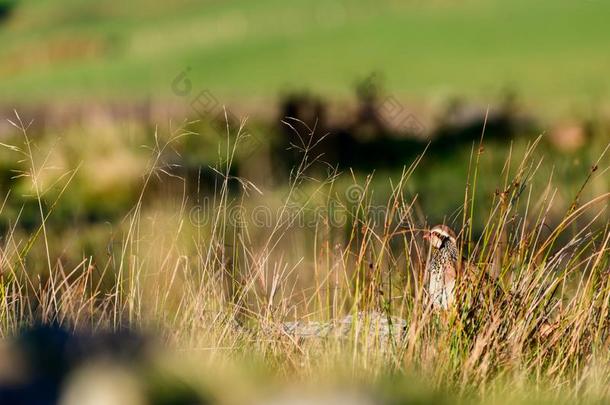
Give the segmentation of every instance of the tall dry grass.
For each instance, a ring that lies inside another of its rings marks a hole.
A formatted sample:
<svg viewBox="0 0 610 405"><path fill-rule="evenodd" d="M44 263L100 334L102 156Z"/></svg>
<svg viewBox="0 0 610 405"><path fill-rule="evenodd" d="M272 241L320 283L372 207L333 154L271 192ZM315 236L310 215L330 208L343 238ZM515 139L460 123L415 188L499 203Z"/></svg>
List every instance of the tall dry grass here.
<svg viewBox="0 0 610 405"><path fill-rule="evenodd" d="M227 133L227 143L214 170L219 178L216 192L195 198L184 194L172 203L145 204L145 197L153 179L170 175L163 157L172 144L190 133L181 129L155 143L137 203L116 227L104 257L83 256L77 266L65 267L61 250L49 237L47 221L61 201L62 191L54 204L43 204L38 178L48 167L34 159L26 124L18 118L12 122L23 133L24 145L5 145L27 161L29 169L17 175L29 177L39 202L40 226L28 236L18 232L19 217L2 240L0 293L2 336L9 336L25 325L39 321L59 323L76 329L139 328L155 334L169 347L191 353L205 353L206 365L218 370L223 363L244 364L255 359L277 376L324 384L330 381L362 381L399 398L404 387L412 387L416 380L424 391L447 393L449 399L506 401L546 398L551 401L610 401L610 229L607 210L609 191L584 199L587 182L608 179L607 168L594 166L567 210L559 217L552 215L556 190L551 180L543 190L531 186L541 164L535 153L540 139L533 141L521 157L508 156L499 182L503 185L492 198L488 213L474 197L481 173L478 169L484 145L474 145L461 210L448 217L447 223L456 230L467 265L462 267L456 307L438 314L426 303L425 267L428 251L420 236L427 225L425 211L407 185L420 160L405 168L383 207L374 204L371 176L358 184L356 176L331 170L320 176L310 169L324 157L316 156L314 130L297 121L286 122L303 138L301 163L290 174L286 194L270 198L252 182L230 175L235 153L247 135L241 127L237 136ZM384 342L356 327L345 338L303 339L287 334L281 324L288 320L327 321L361 313L403 318L408 323L405 332ZM42 248L47 273L33 274L29 270L34 245ZM486 218L483 232L476 232L472 225L475 214ZM62 176L62 190L67 189L78 167ZM240 185L241 193L230 192L232 182ZM346 189L346 177L353 179Z"/></svg>

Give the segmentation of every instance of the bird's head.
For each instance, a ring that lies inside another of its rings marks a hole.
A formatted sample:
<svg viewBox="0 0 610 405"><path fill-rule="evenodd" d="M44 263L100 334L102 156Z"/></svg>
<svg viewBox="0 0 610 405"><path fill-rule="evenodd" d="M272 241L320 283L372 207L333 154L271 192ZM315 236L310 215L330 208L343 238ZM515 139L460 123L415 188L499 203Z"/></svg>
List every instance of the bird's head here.
<svg viewBox="0 0 610 405"><path fill-rule="evenodd" d="M452 229L445 225L437 225L429 230L425 231L424 238L430 243L433 248L439 249L444 246L449 242L456 244L456 236Z"/></svg>

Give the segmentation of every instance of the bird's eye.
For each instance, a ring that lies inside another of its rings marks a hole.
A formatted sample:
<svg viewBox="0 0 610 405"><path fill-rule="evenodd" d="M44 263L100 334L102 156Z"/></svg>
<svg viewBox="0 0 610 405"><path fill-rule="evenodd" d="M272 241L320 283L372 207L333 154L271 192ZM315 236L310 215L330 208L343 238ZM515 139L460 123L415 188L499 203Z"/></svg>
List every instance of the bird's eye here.
<svg viewBox="0 0 610 405"><path fill-rule="evenodd" d="M447 238L448 240L448 236L438 232L434 232L434 236L440 240L442 242L444 242Z"/></svg>

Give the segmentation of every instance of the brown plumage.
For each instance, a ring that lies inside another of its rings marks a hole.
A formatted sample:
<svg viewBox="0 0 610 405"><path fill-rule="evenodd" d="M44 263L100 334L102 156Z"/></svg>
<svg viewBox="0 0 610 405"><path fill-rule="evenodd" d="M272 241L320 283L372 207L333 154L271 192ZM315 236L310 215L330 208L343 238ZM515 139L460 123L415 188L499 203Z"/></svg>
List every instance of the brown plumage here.
<svg viewBox="0 0 610 405"><path fill-rule="evenodd" d="M506 320L511 318L509 311L512 304L516 300L520 300L519 296L503 290L496 277L490 276L486 271L470 264L460 256L457 245L455 233L448 227L444 225L437 225L425 233L424 237L430 244L431 251L426 268L427 283L426 288L430 300L434 310L446 310L456 304L456 295L457 283L461 280L459 290L462 308L462 321L466 328L470 328L471 333L476 333L477 323L470 320L482 317L489 319L499 316ZM556 318L552 321L543 318L532 333L543 339L555 335L561 324L557 314L549 314L549 318ZM507 323L503 328L505 334L508 330ZM496 264L496 271L500 264Z"/></svg>
<svg viewBox="0 0 610 405"><path fill-rule="evenodd" d="M445 225L437 225L425 233L424 238L430 243L431 249L429 260L426 267L427 285L427 291L432 304L435 309L447 309L455 303L455 299L458 277L466 277L468 286L477 288L479 297L485 302L485 298L481 295L486 289L479 288L483 285L492 287L493 295L492 303L501 297L502 289L493 287L496 283L494 278L490 277L485 271L479 272L476 267L469 264L459 253L455 234L453 230Z"/></svg>
<svg viewBox="0 0 610 405"><path fill-rule="evenodd" d="M447 309L453 304L454 300L455 287L457 274L457 266L459 254L457 249L455 233L448 227L444 225L438 225L430 229L423 237L429 241L431 248L430 258L426 267L426 276L428 280L427 287L427 291L432 304L435 309Z"/></svg>

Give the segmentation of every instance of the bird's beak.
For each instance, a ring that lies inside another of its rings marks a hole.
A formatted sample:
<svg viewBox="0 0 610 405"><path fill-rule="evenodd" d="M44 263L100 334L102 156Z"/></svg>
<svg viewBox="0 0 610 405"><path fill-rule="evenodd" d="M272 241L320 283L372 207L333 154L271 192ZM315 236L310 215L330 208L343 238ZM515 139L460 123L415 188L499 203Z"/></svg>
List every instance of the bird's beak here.
<svg viewBox="0 0 610 405"><path fill-rule="evenodd" d="M423 234L423 239L428 240L430 239L430 233L429 231L425 231L424 236Z"/></svg>

